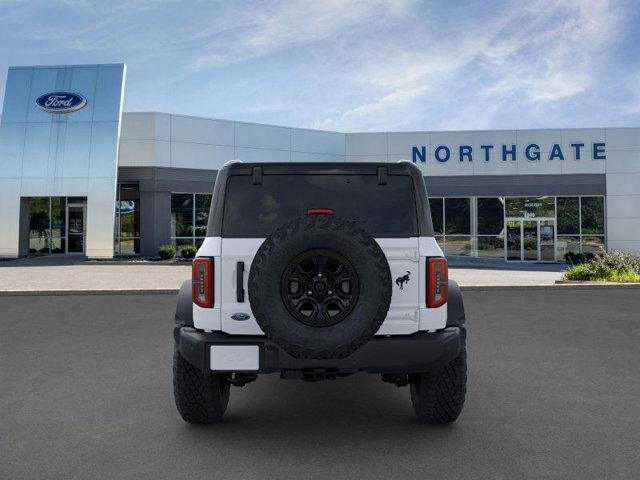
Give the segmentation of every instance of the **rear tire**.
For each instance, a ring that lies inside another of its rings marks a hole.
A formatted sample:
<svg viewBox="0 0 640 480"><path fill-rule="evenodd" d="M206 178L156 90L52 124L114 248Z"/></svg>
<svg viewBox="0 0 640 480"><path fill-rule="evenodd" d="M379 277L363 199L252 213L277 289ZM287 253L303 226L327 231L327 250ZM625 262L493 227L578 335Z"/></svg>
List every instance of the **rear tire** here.
<svg viewBox="0 0 640 480"><path fill-rule="evenodd" d="M466 358L466 349L464 345L459 354L454 360L438 371L414 374L410 376L410 383L411 399L414 410L419 420L429 424L442 424L454 422L460 414L464 404L466 392L467 369Z"/></svg>
<svg viewBox="0 0 640 480"><path fill-rule="evenodd" d="M229 398L230 384L226 377L218 374L204 373L191 364L181 355L176 345L174 349L173 368L173 381L175 402L178 410L184 421L191 423L206 424L220 422L227 408Z"/></svg>

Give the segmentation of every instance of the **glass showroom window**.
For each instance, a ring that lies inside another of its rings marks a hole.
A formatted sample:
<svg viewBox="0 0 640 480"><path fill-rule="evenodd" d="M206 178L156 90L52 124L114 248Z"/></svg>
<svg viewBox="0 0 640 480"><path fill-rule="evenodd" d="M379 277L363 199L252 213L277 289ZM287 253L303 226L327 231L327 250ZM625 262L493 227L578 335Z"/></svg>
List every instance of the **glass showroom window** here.
<svg viewBox="0 0 640 480"><path fill-rule="evenodd" d="M206 228L211 200L212 194L172 193L171 198L171 239L174 246L179 247L185 245L191 245L200 246L206 235Z"/></svg>
<svg viewBox="0 0 640 480"><path fill-rule="evenodd" d="M140 250L140 200L139 189L137 185L132 185L120 184L118 188L115 213L114 246L114 253L122 255L132 255L139 254Z"/></svg>
<svg viewBox="0 0 640 480"><path fill-rule="evenodd" d="M557 239L556 243L558 259L568 252L601 252L605 250L605 212L604 197L598 196L566 197L541 196L537 197L499 197L447 198L435 197L429 199L435 235L436 239L446 255L456 255L503 258L505 237L504 223L505 217L518 219L557 218Z"/></svg>
<svg viewBox="0 0 640 480"><path fill-rule="evenodd" d="M557 197L557 250L558 258L561 259L568 253L580 253L580 202L579 197Z"/></svg>
<svg viewBox="0 0 640 480"><path fill-rule="evenodd" d="M477 255L481 257L504 258L504 198L497 197L495 198L477 198Z"/></svg>
<svg viewBox="0 0 640 480"><path fill-rule="evenodd" d="M559 257L561 258L568 252L576 253L582 252L599 253L605 251L605 214L604 197L595 196L583 197L557 197L557 215L558 229L557 248Z"/></svg>
<svg viewBox="0 0 640 480"><path fill-rule="evenodd" d="M604 197L583 197L580 197L581 240L581 246L582 252L589 253L600 253L605 251L605 214Z"/></svg>
<svg viewBox="0 0 640 480"><path fill-rule="evenodd" d="M436 240L443 250L446 255L459 255L468 256L472 255L471 244L471 198L445 198L435 197L429 199L433 225Z"/></svg>
<svg viewBox="0 0 640 480"><path fill-rule="evenodd" d="M429 198L429 201L433 226L436 240L442 247L444 243L444 198Z"/></svg>
<svg viewBox="0 0 640 480"><path fill-rule="evenodd" d="M30 253L37 253L46 254L50 253L51 239L51 226L50 197L44 198L32 198L29 200L30 206L29 244Z"/></svg>
<svg viewBox="0 0 640 480"><path fill-rule="evenodd" d="M444 213L445 235L444 241L445 247L445 255L454 255L471 256L471 198L444 198Z"/></svg>
<svg viewBox="0 0 640 480"><path fill-rule="evenodd" d="M51 197L51 253L65 253L66 251L67 230L66 225L66 202L73 203L71 199L81 202L87 202L84 198L79 199L71 197L70 198L60 197Z"/></svg>
<svg viewBox="0 0 640 480"><path fill-rule="evenodd" d="M65 213L66 203L66 197L34 197L29 200L30 215L29 222L29 253L36 254L65 253L66 241L66 217Z"/></svg>
<svg viewBox="0 0 640 480"><path fill-rule="evenodd" d="M512 197L506 198L505 211L506 217L519 218L555 218L555 197L545 196L539 197Z"/></svg>

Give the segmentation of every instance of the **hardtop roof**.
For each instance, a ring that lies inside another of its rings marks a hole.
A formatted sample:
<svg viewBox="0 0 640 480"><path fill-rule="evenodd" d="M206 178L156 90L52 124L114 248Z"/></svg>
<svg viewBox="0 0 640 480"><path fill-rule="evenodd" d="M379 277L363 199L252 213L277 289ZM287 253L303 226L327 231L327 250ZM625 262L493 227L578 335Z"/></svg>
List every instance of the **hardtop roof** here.
<svg viewBox="0 0 640 480"><path fill-rule="evenodd" d="M261 168L264 175L275 174L352 174L373 175L378 173L378 169L383 168L387 169L388 174L403 175L415 175L422 178L421 170L415 165L409 162L249 162L234 162L223 167L222 171L226 170L229 175L248 175L252 174L255 168Z"/></svg>

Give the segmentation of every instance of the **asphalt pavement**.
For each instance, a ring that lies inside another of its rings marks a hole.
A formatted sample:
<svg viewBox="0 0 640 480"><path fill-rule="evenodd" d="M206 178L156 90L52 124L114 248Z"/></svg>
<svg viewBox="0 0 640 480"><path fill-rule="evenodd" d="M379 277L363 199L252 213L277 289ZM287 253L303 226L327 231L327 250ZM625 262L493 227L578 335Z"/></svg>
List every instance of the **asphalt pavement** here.
<svg viewBox="0 0 640 480"><path fill-rule="evenodd" d="M569 479L637 478L640 467L640 354L640 296L637 290L498 290L465 292L468 321L469 382L466 408L456 424L442 427L418 425L411 409L408 390L382 383L377 376L365 374L317 383L279 380L277 376L262 376L256 383L232 390L229 409L222 425L194 426L183 423L173 405L171 377L173 295L116 296L0 296L0 479L23 479L321 479Z"/></svg>

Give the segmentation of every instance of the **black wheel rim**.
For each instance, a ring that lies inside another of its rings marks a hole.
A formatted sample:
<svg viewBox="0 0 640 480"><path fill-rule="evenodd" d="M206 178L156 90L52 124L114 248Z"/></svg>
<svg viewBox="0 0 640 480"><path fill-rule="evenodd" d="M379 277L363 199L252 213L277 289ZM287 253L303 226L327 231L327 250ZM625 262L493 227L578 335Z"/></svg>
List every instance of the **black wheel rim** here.
<svg viewBox="0 0 640 480"><path fill-rule="evenodd" d="M317 249L304 252L298 255L290 261L282 275L281 286L281 293L283 301L287 309L295 319L306 325L317 327L325 327L339 323L352 312L357 302L359 290L359 281L355 270L349 261L343 256L334 251Z"/></svg>

